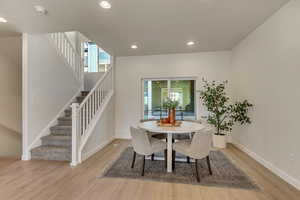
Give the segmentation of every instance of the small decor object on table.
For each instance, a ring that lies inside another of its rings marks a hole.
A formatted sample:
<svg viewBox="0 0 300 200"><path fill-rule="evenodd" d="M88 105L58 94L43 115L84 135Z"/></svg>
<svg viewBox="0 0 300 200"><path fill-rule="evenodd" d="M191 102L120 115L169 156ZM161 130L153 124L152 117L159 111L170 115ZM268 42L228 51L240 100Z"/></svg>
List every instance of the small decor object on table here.
<svg viewBox="0 0 300 200"><path fill-rule="evenodd" d="M162 120L157 121L157 125L159 126L166 127L180 127L182 123L181 121L175 121L175 123L174 124L164 121L164 119L160 119ZM167 119L166 117L165 119Z"/></svg>
<svg viewBox="0 0 300 200"><path fill-rule="evenodd" d="M163 104L163 108L169 109L168 110L168 118L162 118L159 122L158 120L158 125L163 126L170 126L168 127L175 126L180 126L181 124L181 123L176 121L176 109L179 104L179 102L171 99L172 98L166 98L166 99Z"/></svg>
<svg viewBox="0 0 300 200"><path fill-rule="evenodd" d="M229 103L229 98L225 91L225 86L229 81L225 81L221 83L217 83L216 81L209 82L203 79L204 84L204 88L200 92L200 98L202 101L203 105L207 107L209 114L207 122L212 125L215 126L216 130L215 134L213 136L213 145L218 148L226 148L226 132L232 131L232 127L237 121L242 125L251 123L250 117L247 116L249 109L254 106L246 100L232 104Z"/></svg>

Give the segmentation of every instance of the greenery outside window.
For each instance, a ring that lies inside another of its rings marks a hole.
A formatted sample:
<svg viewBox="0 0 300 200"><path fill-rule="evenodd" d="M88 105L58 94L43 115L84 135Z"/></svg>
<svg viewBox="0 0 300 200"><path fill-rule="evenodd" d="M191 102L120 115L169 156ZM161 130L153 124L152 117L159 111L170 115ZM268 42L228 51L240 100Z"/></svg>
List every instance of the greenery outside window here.
<svg viewBox="0 0 300 200"><path fill-rule="evenodd" d="M164 100L168 97L179 102L177 109L176 116L177 120L192 119L196 118L195 92L195 88L196 80L193 78L179 78L181 79L173 78L168 79L142 79L143 93L143 119L159 119L167 116L167 110L163 109L163 104Z"/></svg>

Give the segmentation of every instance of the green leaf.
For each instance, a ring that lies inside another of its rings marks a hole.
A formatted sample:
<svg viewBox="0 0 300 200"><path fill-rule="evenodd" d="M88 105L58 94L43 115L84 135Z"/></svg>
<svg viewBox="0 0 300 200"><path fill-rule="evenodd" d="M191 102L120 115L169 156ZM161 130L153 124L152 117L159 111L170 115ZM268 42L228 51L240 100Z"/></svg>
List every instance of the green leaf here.
<svg viewBox="0 0 300 200"><path fill-rule="evenodd" d="M246 100L232 104L228 104L230 99L227 95L225 91L226 85L229 81L225 81L218 83L215 81L210 82L202 78L204 84L203 89L199 91L202 102L209 112L210 113L208 117L208 123L214 125L217 130L217 134L222 134L223 131L231 131L233 125L237 122L242 125L247 123L251 123L251 118L247 115L249 110L253 105Z"/></svg>

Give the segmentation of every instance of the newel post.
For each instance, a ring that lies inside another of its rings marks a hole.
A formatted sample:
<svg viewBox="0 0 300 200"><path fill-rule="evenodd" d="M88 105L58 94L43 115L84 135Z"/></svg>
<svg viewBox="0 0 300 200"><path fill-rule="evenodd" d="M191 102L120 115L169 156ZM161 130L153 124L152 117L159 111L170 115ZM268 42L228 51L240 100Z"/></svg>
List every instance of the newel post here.
<svg viewBox="0 0 300 200"><path fill-rule="evenodd" d="M78 163L78 152L79 146L78 129L78 122L79 122L78 118L78 114L79 104L78 103L74 103L71 105L72 111L72 149L71 156L72 154L71 161L71 166L76 166Z"/></svg>

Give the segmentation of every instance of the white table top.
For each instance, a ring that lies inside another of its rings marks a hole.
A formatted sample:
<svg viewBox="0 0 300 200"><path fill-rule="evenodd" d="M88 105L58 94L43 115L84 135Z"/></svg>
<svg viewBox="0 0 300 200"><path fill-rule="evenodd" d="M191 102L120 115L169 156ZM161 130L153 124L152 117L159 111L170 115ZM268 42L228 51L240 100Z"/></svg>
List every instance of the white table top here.
<svg viewBox="0 0 300 200"><path fill-rule="evenodd" d="M144 122L139 124L138 127L142 129L146 130L150 132L159 133L171 133L175 134L182 133L186 133L197 132L205 128L205 125L199 123L183 121L182 122L181 126L177 127L166 127L158 126L156 121L147 121L149 122Z"/></svg>

